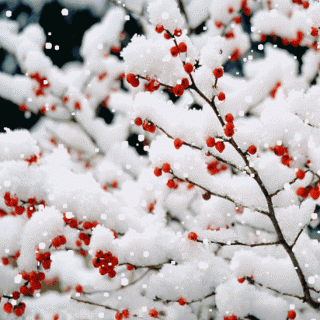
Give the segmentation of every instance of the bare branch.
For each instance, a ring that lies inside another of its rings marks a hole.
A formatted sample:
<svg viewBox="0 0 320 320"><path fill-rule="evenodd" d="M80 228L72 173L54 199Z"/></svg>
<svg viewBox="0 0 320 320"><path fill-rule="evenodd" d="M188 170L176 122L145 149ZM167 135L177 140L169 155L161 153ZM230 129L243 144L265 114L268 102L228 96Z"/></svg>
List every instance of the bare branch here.
<svg viewBox="0 0 320 320"><path fill-rule="evenodd" d="M253 247L262 246L277 245L281 244L279 241L266 243L248 244L239 242L238 241L227 243L222 242L218 241L209 241L209 243L213 244L217 244L221 246L237 246L235 245L242 246ZM199 242L203 243L205 241L203 240L198 239L197 242Z"/></svg>

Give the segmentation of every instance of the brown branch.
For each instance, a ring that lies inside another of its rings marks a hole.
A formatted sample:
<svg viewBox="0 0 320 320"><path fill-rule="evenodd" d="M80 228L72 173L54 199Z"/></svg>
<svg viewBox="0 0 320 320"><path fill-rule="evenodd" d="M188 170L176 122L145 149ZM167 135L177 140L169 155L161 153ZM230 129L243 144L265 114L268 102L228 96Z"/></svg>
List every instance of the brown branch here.
<svg viewBox="0 0 320 320"><path fill-rule="evenodd" d="M163 83L162 83L157 80L161 86L162 86L168 89L172 89L175 88L169 85L167 85ZM146 78L147 77L139 76L141 75L136 75L137 77L148 81Z"/></svg>
<svg viewBox="0 0 320 320"><path fill-rule="evenodd" d="M283 186L282 188L275 191L274 193L270 194L270 197L274 197L276 195L280 192L284 190L285 190ZM291 185L298 180L298 177L296 177L291 181L288 183Z"/></svg>
<svg viewBox="0 0 320 320"><path fill-rule="evenodd" d="M88 304L100 307L110 310L118 312L120 312L120 310L107 306L99 304L94 302L82 300L75 298L71 296L70 299L75 300L75 301Z"/></svg>
<svg viewBox="0 0 320 320"><path fill-rule="evenodd" d="M268 289L281 295L288 296L296 298L300 300L306 300L304 299L306 298L295 295L287 293L280 292L279 290L266 286L254 280L249 277L246 277L246 280L251 284L255 284L260 286L261 287Z"/></svg>
<svg viewBox="0 0 320 320"><path fill-rule="evenodd" d="M211 297L215 295L216 294L214 291L204 297L194 300L192 300L185 303L187 304L191 304L196 302L200 302L205 299ZM178 300L164 300L157 296L156 295L155 299L152 300L156 301L160 301L164 303L165 304L171 303L174 302L178 302Z"/></svg>
<svg viewBox="0 0 320 320"><path fill-rule="evenodd" d="M221 246L233 246L237 245L251 247L262 246L275 245L279 245L280 243L279 241L273 242L265 243L249 244L243 243L236 241L232 243L226 243L218 241L209 241L209 243L213 244L217 244ZM199 240L198 238L197 242L199 242L203 243L203 240Z"/></svg>

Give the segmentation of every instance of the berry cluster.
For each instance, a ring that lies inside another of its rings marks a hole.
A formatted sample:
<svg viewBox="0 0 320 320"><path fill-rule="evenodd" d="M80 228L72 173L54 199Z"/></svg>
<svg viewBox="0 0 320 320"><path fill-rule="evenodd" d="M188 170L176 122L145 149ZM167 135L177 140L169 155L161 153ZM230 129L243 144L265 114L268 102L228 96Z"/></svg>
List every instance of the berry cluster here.
<svg viewBox="0 0 320 320"><path fill-rule="evenodd" d="M21 302L13 307L13 305L9 302L8 302L4 304L3 308L4 312L8 313L12 313L12 312L18 317L20 317L24 314L26 306L24 302ZM20 294L18 291L17 293L20 295ZM16 299L13 297L16 301L18 298Z"/></svg>
<svg viewBox="0 0 320 320"><path fill-rule="evenodd" d="M38 249L38 252L36 254L36 260L42 264L42 267L46 270L50 269L52 261L51 258L51 253L49 251L44 253L40 253Z"/></svg>
<svg viewBox="0 0 320 320"><path fill-rule="evenodd" d="M220 172L220 171L224 171L228 168L227 167L226 165L221 165L221 163L219 161L215 160L214 161L208 164L207 165L207 169L210 174L210 175L214 175Z"/></svg>
<svg viewBox="0 0 320 320"><path fill-rule="evenodd" d="M251 10L247 5L247 0L242 0L241 3L241 9L243 13L247 16L250 16L251 12Z"/></svg>
<svg viewBox="0 0 320 320"><path fill-rule="evenodd" d="M170 179L168 180L166 185L169 187L167 188L176 189L178 188L178 184L174 182L176 181L172 180L174 179Z"/></svg>
<svg viewBox="0 0 320 320"><path fill-rule="evenodd" d="M80 247L81 245L81 241L83 241L85 245L89 245L90 243L90 239L91 235L89 234L83 233L85 232L80 232L79 235L79 240L76 241L76 245Z"/></svg>
<svg viewBox="0 0 320 320"><path fill-rule="evenodd" d="M14 196L13 198L10 193L11 192L6 192L4 196L5 204L9 207L13 207L14 209L15 210L11 212L11 215L15 216L16 215L22 215L25 211L26 208L24 207L25 201L22 201L18 198ZM32 215L36 210L34 205L38 204L36 198L35 197L27 199L29 200L26 202L30 204L27 207L27 216L29 219L33 216ZM45 205L45 201L41 201L38 205ZM2 213L1 216L7 215L6 214L2 209ZM19 206L19 202L20 200L21 204Z"/></svg>
<svg viewBox="0 0 320 320"><path fill-rule="evenodd" d="M121 314L120 312L118 312L115 314L115 318L116 320L120 320L125 319L130 317L130 314L128 310L122 310Z"/></svg>
<svg viewBox="0 0 320 320"><path fill-rule="evenodd" d="M316 200L319 198L320 194L319 188L319 184L316 184L314 188L310 187L312 186L305 187L307 188L301 187L299 187L296 192L296 194L304 199L306 199L309 194L311 198L315 200Z"/></svg>
<svg viewBox="0 0 320 320"><path fill-rule="evenodd" d="M116 276L116 272L114 269L118 264L118 259L115 255L114 257L111 252L106 252L105 254L102 250L98 250L100 251L97 251L95 257L92 262L92 263L95 268L99 268L99 273L102 275L108 274L109 278L113 278Z"/></svg>
<svg viewBox="0 0 320 320"><path fill-rule="evenodd" d="M293 159L289 157L289 153L287 148L286 148L281 145L278 145L273 148L271 146L269 149L274 152L277 156L281 156L281 163L289 167L290 163Z"/></svg>
<svg viewBox="0 0 320 320"><path fill-rule="evenodd" d="M145 90L151 92L153 92L159 89L160 87L160 82L154 79L152 79L152 80L147 77L148 82L145 86Z"/></svg>
<svg viewBox="0 0 320 320"><path fill-rule="evenodd" d="M20 293L24 295L31 295L31 297L34 293L34 291L39 290L41 289L42 285L41 280L42 282L45 278L45 274L42 272L37 273L36 271L33 271L28 274L29 273L23 273L22 275L22 279L26 281L26 283L20 287ZM30 287L27 286L30 285Z"/></svg>
<svg viewBox="0 0 320 320"><path fill-rule="evenodd" d="M162 167L162 169L156 167L154 170L155 177L156 176L158 177L162 175L162 171L166 173L169 173L171 169L171 167L169 163L164 163Z"/></svg>
<svg viewBox="0 0 320 320"><path fill-rule="evenodd" d="M318 37L319 33L318 29L314 27L311 27L311 33L310 31L311 36L316 37Z"/></svg>
<svg viewBox="0 0 320 320"><path fill-rule="evenodd" d="M207 228L207 230L218 231L220 230L220 227L219 227L215 229L209 225ZM228 229L230 228L229 225L226 225L225 228Z"/></svg>
<svg viewBox="0 0 320 320"><path fill-rule="evenodd" d="M66 244L66 237L63 235L59 235L61 236L58 236L52 240L52 247L53 245L56 249L57 248L65 244Z"/></svg>
<svg viewBox="0 0 320 320"><path fill-rule="evenodd" d="M308 9L309 7L309 3L308 1L296 0L292 0L293 3L303 6L304 9Z"/></svg>
<svg viewBox="0 0 320 320"><path fill-rule="evenodd" d="M3 265L8 265L17 259L20 255L20 251L17 251L15 254L7 257L2 257L2 261Z"/></svg>
<svg viewBox="0 0 320 320"><path fill-rule="evenodd" d="M45 77L42 78L39 73L40 72L37 72L33 74L30 74L30 78L36 80L39 86L38 88L36 87L33 88L34 91L36 96L39 96L44 95L44 89L50 86L49 82L48 81Z"/></svg>
<svg viewBox="0 0 320 320"><path fill-rule="evenodd" d="M187 51L187 46L185 42L180 42L178 46L175 46L170 49L171 54L173 57L177 57L179 53L183 53Z"/></svg>
<svg viewBox="0 0 320 320"><path fill-rule="evenodd" d="M164 31L164 29L163 25L157 24L159 25L156 25L155 31L160 34ZM180 29L176 29L174 32L174 34L176 37L180 37L182 35L182 31ZM164 38L168 40L172 37L170 33L166 30L164 34Z"/></svg>
<svg viewBox="0 0 320 320"><path fill-rule="evenodd" d="M106 184L102 187L106 192L108 188L108 186L113 188L117 188L118 186L118 182L116 181L112 181L111 184ZM97 226L96 225L99 223L97 222L93 222L93 228Z"/></svg>
<svg viewBox="0 0 320 320"><path fill-rule="evenodd" d="M156 129L156 126L150 121L146 121L148 120L142 121L143 120L139 117L138 116L135 120L135 124L138 126L140 126L142 125L143 130L148 131L146 132L154 133Z"/></svg>

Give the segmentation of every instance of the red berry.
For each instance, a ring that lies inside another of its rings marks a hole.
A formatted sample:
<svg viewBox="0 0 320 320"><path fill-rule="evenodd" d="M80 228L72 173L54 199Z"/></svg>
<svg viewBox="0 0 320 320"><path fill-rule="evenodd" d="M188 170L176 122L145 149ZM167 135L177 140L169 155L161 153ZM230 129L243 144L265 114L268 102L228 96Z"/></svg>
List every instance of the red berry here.
<svg viewBox="0 0 320 320"><path fill-rule="evenodd" d="M155 177L156 176L158 177L162 175L162 173L161 169L160 169L156 167L154 170Z"/></svg>
<svg viewBox="0 0 320 320"><path fill-rule="evenodd" d="M218 152L219 151L221 153L224 151L225 147L225 146L224 142L220 141L218 141L215 146Z"/></svg>
<svg viewBox="0 0 320 320"><path fill-rule="evenodd" d="M183 141L178 138L177 137L174 141L174 145L176 149L181 149L179 148L183 145Z"/></svg>
<svg viewBox="0 0 320 320"><path fill-rule="evenodd" d="M115 319L118 320L122 320L122 314L118 312L115 314Z"/></svg>
<svg viewBox="0 0 320 320"><path fill-rule="evenodd" d="M30 283L32 289L35 290L40 290L42 286L41 282L39 281L31 280Z"/></svg>
<svg viewBox="0 0 320 320"><path fill-rule="evenodd" d="M173 93L177 96L181 96L184 92L184 87L181 85L179 84L175 86L173 90Z"/></svg>
<svg viewBox="0 0 320 320"><path fill-rule="evenodd" d="M136 80L136 78L134 74L130 73L128 75L127 73L126 79L129 84L130 84Z"/></svg>
<svg viewBox="0 0 320 320"><path fill-rule="evenodd" d="M127 270L131 271L132 270L135 268L131 265L127 265Z"/></svg>
<svg viewBox="0 0 320 320"><path fill-rule="evenodd" d="M25 104L20 104L19 106L19 110L25 112L28 110Z"/></svg>
<svg viewBox="0 0 320 320"><path fill-rule="evenodd" d="M245 277L241 278L239 278L237 279L239 283L243 283L245 281Z"/></svg>
<svg viewBox="0 0 320 320"><path fill-rule="evenodd" d="M22 215L24 213L25 209L24 207L20 206L16 206L15 209L15 213L19 215Z"/></svg>
<svg viewBox="0 0 320 320"><path fill-rule="evenodd" d="M296 318L296 312L294 310L290 310L288 313L288 319L292 320Z"/></svg>
<svg viewBox="0 0 320 320"><path fill-rule="evenodd" d="M150 125L149 131L150 133L154 133L156 129L156 125L152 124L153 125Z"/></svg>
<svg viewBox="0 0 320 320"><path fill-rule="evenodd" d="M27 286L21 286L20 289L20 293L23 293L21 294L26 295L27 294L29 290Z"/></svg>
<svg viewBox="0 0 320 320"><path fill-rule="evenodd" d="M309 7L309 2L307 1L303 1L303 3L302 4L305 9L308 9Z"/></svg>
<svg viewBox="0 0 320 320"><path fill-rule="evenodd" d="M79 101L75 101L74 105L75 109L80 110L81 110L81 105Z"/></svg>
<svg viewBox="0 0 320 320"><path fill-rule="evenodd" d="M92 228L92 223L87 221L83 224L83 228L86 230L87 230Z"/></svg>
<svg viewBox="0 0 320 320"><path fill-rule="evenodd" d="M149 311L149 316L153 318L157 318L158 316L158 311L154 309L153 309Z"/></svg>
<svg viewBox="0 0 320 320"><path fill-rule="evenodd" d="M81 285L77 285L75 288L76 292L79 293L83 293L83 289Z"/></svg>
<svg viewBox="0 0 320 320"><path fill-rule="evenodd" d="M122 314L123 318L129 318L130 314L128 310L122 310Z"/></svg>
<svg viewBox="0 0 320 320"><path fill-rule="evenodd" d="M45 273L41 272L40 271L38 275L39 281L43 281L45 278Z"/></svg>
<svg viewBox="0 0 320 320"><path fill-rule="evenodd" d="M108 275L110 278L114 278L116 275L116 271L113 270L109 272Z"/></svg>
<svg viewBox="0 0 320 320"><path fill-rule="evenodd" d="M186 299L185 299L181 297L178 301L178 303L182 306L186 304Z"/></svg>
<svg viewBox="0 0 320 320"><path fill-rule="evenodd" d="M138 126L141 126L142 124L142 119L139 117L138 116L135 120L135 124Z"/></svg>
<svg viewBox="0 0 320 320"><path fill-rule="evenodd" d="M191 63L187 63L184 65L184 69L187 74L191 74L191 73L193 70L193 65Z"/></svg>
<svg viewBox="0 0 320 320"><path fill-rule="evenodd" d="M239 15L238 17L234 17L233 20L236 24L240 24L242 21L242 19Z"/></svg>
<svg viewBox="0 0 320 320"><path fill-rule="evenodd" d="M238 320L238 317L235 315L231 315L233 316L230 316L229 320Z"/></svg>
<svg viewBox="0 0 320 320"><path fill-rule="evenodd" d="M70 223L69 224L70 228L77 228L78 224L77 220L75 219L71 219Z"/></svg>
<svg viewBox="0 0 320 320"><path fill-rule="evenodd" d="M299 169L296 173L296 177L301 180L303 180L305 176L305 172L303 170Z"/></svg>
<svg viewBox="0 0 320 320"><path fill-rule="evenodd" d="M138 87L140 83L139 80L140 79L134 78L136 79L132 81L131 85L134 87Z"/></svg>
<svg viewBox="0 0 320 320"><path fill-rule="evenodd" d="M159 25L156 25L155 31L158 33L162 33L164 29L163 25L157 24Z"/></svg>
<svg viewBox="0 0 320 320"><path fill-rule="evenodd" d="M229 14L232 14L234 10L233 7L229 7L228 10Z"/></svg>
<svg viewBox="0 0 320 320"><path fill-rule="evenodd" d="M6 313L12 313L13 307L11 303L8 302L4 304L3 309Z"/></svg>
<svg viewBox="0 0 320 320"><path fill-rule="evenodd" d="M185 42L180 42L182 43L179 43L178 47L180 52L183 53L187 51L187 46Z"/></svg>
<svg viewBox="0 0 320 320"><path fill-rule="evenodd" d="M215 24L218 29L222 27L223 25L223 23L219 21L215 21Z"/></svg>
<svg viewBox="0 0 320 320"><path fill-rule="evenodd" d="M218 100L220 101L224 101L225 99L225 94L222 92L221 91L218 95Z"/></svg>
<svg viewBox="0 0 320 320"><path fill-rule="evenodd" d="M69 101L69 97L68 96L64 96L62 99L62 102L65 103Z"/></svg>
<svg viewBox="0 0 320 320"><path fill-rule="evenodd" d="M250 147L249 145L248 152L253 155L256 153L257 149L254 145L251 145Z"/></svg>
<svg viewBox="0 0 320 320"><path fill-rule="evenodd" d="M187 89L189 86L189 80L187 78L183 78L181 81L181 85L185 88L183 89Z"/></svg>
<svg viewBox="0 0 320 320"><path fill-rule="evenodd" d="M25 310L25 308L20 306L16 307L15 306L14 313L17 317L18 317L22 316Z"/></svg>
<svg viewBox="0 0 320 320"><path fill-rule="evenodd" d="M211 148L215 146L215 139L213 137L209 137L206 141L207 146Z"/></svg>
<svg viewBox="0 0 320 320"><path fill-rule="evenodd" d="M167 32L164 33L164 38L168 40L171 39L171 35Z"/></svg>
<svg viewBox="0 0 320 320"><path fill-rule="evenodd" d="M51 262L51 260L47 260L42 263L42 267L46 270L50 269L51 265L52 260Z"/></svg>
<svg viewBox="0 0 320 320"><path fill-rule="evenodd" d="M3 257L2 256L2 261L3 265L8 265L9 264L9 260L7 258Z"/></svg>
<svg viewBox="0 0 320 320"><path fill-rule="evenodd" d="M214 69L213 73L215 77L216 79L217 77L217 79L222 77L223 75L223 69L221 68L217 68L215 69Z"/></svg>
<svg viewBox="0 0 320 320"><path fill-rule="evenodd" d="M278 156L283 156L285 152L285 150L283 146L281 145L279 146L280 145L275 146L274 151L274 153Z"/></svg>
<svg viewBox="0 0 320 320"><path fill-rule="evenodd" d="M18 300L20 297L20 292L16 291L15 290L12 294L12 296L14 300Z"/></svg>
<svg viewBox="0 0 320 320"><path fill-rule="evenodd" d="M182 31L180 29L176 29L174 32L174 34L176 37L180 37L182 35Z"/></svg>
<svg viewBox="0 0 320 320"><path fill-rule="evenodd" d="M171 54L173 57L177 57L179 53L179 49L175 46L170 49Z"/></svg>
<svg viewBox="0 0 320 320"><path fill-rule="evenodd" d="M174 180L170 179L168 180L166 185L170 188L174 188L175 187L175 183Z"/></svg>
<svg viewBox="0 0 320 320"><path fill-rule="evenodd" d="M311 27L311 36L316 37L319 35L318 29L314 27Z"/></svg>
<svg viewBox="0 0 320 320"><path fill-rule="evenodd" d="M316 189L311 189L310 191L310 195L312 199L316 200L318 199L320 195L320 191Z"/></svg>
<svg viewBox="0 0 320 320"><path fill-rule="evenodd" d="M190 232L188 235L188 239L194 241L196 241L198 237L196 233L194 232Z"/></svg>
<svg viewBox="0 0 320 320"><path fill-rule="evenodd" d="M296 192L297 195L305 199L306 198L308 197L309 191L308 189L301 187L299 187Z"/></svg>
<svg viewBox="0 0 320 320"><path fill-rule="evenodd" d="M168 163L164 163L162 167L162 171L166 173L169 173L171 168L170 164Z"/></svg>
<svg viewBox="0 0 320 320"><path fill-rule="evenodd" d="M208 192L206 192L206 193L202 195L202 196L204 200L209 200L211 198L211 194Z"/></svg>
<svg viewBox="0 0 320 320"><path fill-rule="evenodd" d="M57 237L58 238L54 238L52 241L52 245L56 248L62 245L62 244L59 238Z"/></svg>

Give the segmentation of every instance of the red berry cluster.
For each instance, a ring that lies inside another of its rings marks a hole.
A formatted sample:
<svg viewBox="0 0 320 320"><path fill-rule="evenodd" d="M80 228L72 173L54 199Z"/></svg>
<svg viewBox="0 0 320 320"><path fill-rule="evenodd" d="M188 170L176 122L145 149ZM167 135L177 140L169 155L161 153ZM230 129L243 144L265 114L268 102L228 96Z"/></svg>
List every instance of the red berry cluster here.
<svg viewBox="0 0 320 320"><path fill-rule="evenodd" d="M21 317L24 314L26 306L25 303L21 302L13 307L13 305L9 302L8 302L4 304L3 308L4 312L9 313L15 312L14 313L17 317Z"/></svg>
<svg viewBox="0 0 320 320"><path fill-rule="evenodd" d="M52 247L53 245L56 249L57 248L65 244L66 244L66 237L63 235L59 235L61 236L58 236L52 240Z"/></svg>
<svg viewBox="0 0 320 320"><path fill-rule="evenodd" d="M296 192L296 194L304 199L306 199L309 194L311 198L315 200L317 200L318 199L320 195L319 186L317 183L313 189L311 186L305 187L307 188L301 187L299 187Z"/></svg>
<svg viewBox="0 0 320 320"><path fill-rule="evenodd" d="M179 53L183 53L187 51L187 46L185 42L180 42L178 46L175 46L170 49L171 54L173 57L177 57Z"/></svg>
<svg viewBox="0 0 320 320"><path fill-rule="evenodd" d="M20 251L17 251L15 254L7 257L2 257L2 261L3 265L8 265L17 259L20 255Z"/></svg>
<svg viewBox="0 0 320 320"><path fill-rule="evenodd" d="M120 312L118 312L115 314L115 318L116 320L120 320L125 319L130 317L130 314L128 310L122 310L121 314Z"/></svg>
<svg viewBox="0 0 320 320"><path fill-rule="evenodd" d="M126 78L127 82L133 86L134 87L138 87L140 83L139 80L134 74L130 73L128 74L127 74Z"/></svg>
<svg viewBox="0 0 320 320"><path fill-rule="evenodd" d="M15 216L16 215L22 215L25 211L26 208L22 205L24 204L23 202L20 206L19 203L19 198L15 197L11 197L11 196L10 192L6 192L4 196L5 204L9 207L14 207L14 211L11 212L11 215ZM34 206L38 203L35 197L32 198L29 198L28 201L29 205L27 207L27 218L31 218L32 215L36 210ZM45 205L45 201L42 201L38 204L42 204ZM7 214L4 211L5 215Z"/></svg>
<svg viewBox="0 0 320 320"><path fill-rule="evenodd" d="M89 245L90 243L90 239L91 235L89 234L83 233L85 232L80 232L79 235L79 240L76 241L76 245L80 247L81 245L81 241L83 241L85 245Z"/></svg>
<svg viewBox="0 0 320 320"><path fill-rule="evenodd" d="M227 39L233 39L234 38L234 34L233 31L231 31L227 33L226 32L225 37Z"/></svg>
<svg viewBox="0 0 320 320"><path fill-rule="evenodd" d="M114 257L111 252L106 252L105 254L102 250L98 250L100 251L97 251L95 257L92 262L94 267L99 269L99 273L102 275L108 274L109 278L113 278L116 276L116 272L114 269L118 264L118 259L115 255Z"/></svg>
<svg viewBox="0 0 320 320"><path fill-rule="evenodd" d="M309 2L308 1L296 0L292 0L293 3L300 5L302 5L304 9L308 9L309 5Z"/></svg>
<svg viewBox="0 0 320 320"><path fill-rule="evenodd" d="M36 254L36 260L42 264L42 267L46 270L50 269L52 261L51 258L51 253L49 252L42 253L38 252Z"/></svg>
<svg viewBox="0 0 320 320"><path fill-rule="evenodd" d="M281 163L289 167L290 163L293 159L289 157L289 154L288 149L281 145L278 145L273 148L271 147L268 148L272 151L274 151L274 152L277 156L281 156Z"/></svg>
<svg viewBox="0 0 320 320"><path fill-rule="evenodd" d="M218 173L227 169L227 166L223 164L222 166L221 164L218 160L214 160L214 161L208 164L207 165L207 169L210 174L210 175L214 175Z"/></svg>
<svg viewBox="0 0 320 320"><path fill-rule="evenodd" d="M169 187L167 188L176 189L178 188L178 184L174 182L176 181L172 180L174 179L170 179L168 180L166 185Z"/></svg>
<svg viewBox="0 0 320 320"><path fill-rule="evenodd" d="M50 86L49 82L48 81L45 77L42 78L39 73L40 72L35 72L37 73L30 74L30 78L36 80L39 86L38 88L33 88L34 91L36 96L39 96L44 95L44 88L46 88Z"/></svg>
<svg viewBox="0 0 320 320"><path fill-rule="evenodd" d="M251 12L251 10L247 5L247 0L242 0L241 3L241 8L243 12L246 16L250 16Z"/></svg>
<svg viewBox="0 0 320 320"><path fill-rule="evenodd" d="M281 86L281 82L277 82L275 86L273 88L270 93L270 96L272 99L276 97L275 96L279 87Z"/></svg>
<svg viewBox="0 0 320 320"><path fill-rule="evenodd" d="M151 121L147 121L145 120L142 125L143 130L148 131L146 132L154 133L156 129L156 127Z"/></svg>
<svg viewBox="0 0 320 320"><path fill-rule="evenodd" d="M29 273L23 273L22 275L22 279L26 281L26 283L20 287L20 293L24 295L33 295L35 290L40 290L42 286L41 281L43 281L45 278L45 274L42 272L37 273L36 271L33 271L28 274ZM28 288L28 283L31 286L29 287Z"/></svg>

